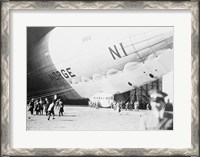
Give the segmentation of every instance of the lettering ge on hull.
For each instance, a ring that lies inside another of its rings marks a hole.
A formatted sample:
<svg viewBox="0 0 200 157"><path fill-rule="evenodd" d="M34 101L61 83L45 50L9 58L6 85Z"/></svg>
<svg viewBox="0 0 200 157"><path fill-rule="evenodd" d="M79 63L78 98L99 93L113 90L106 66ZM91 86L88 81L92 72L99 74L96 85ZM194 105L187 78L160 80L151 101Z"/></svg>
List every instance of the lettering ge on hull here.
<svg viewBox="0 0 200 157"><path fill-rule="evenodd" d="M48 75L49 77L52 81L55 80L65 79L75 77L76 75L72 73L71 68L68 68L64 69L59 70L61 71L56 71L49 74Z"/></svg>

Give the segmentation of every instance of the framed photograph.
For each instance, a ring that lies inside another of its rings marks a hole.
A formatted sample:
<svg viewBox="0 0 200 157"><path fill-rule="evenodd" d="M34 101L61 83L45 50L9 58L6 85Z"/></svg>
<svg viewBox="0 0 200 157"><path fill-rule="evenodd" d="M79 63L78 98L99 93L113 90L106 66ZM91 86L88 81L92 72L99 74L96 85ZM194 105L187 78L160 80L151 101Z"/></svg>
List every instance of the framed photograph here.
<svg viewBox="0 0 200 157"><path fill-rule="evenodd" d="M198 21L199 11L199 1L193 1L159 1L155 2L149 1L95 1L91 2L87 1L39 1L1 1L1 8L2 23L1 30L2 45L1 50L1 84L2 88L1 103L1 122L2 140L1 148L3 156L40 156L44 155L53 156L105 155L132 156L178 155L199 156L199 98L198 94L199 78L198 70L199 62L199 25Z"/></svg>

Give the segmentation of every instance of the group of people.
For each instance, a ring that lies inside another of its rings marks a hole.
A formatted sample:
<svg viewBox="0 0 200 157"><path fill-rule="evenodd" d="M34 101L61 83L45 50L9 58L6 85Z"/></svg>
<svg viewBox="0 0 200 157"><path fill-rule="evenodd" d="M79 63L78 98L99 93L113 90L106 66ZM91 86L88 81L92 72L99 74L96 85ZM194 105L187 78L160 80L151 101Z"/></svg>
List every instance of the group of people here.
<svg viewBox="0 0 200 157"><path fill-rule="evenodd" d="M121 112L122 109L125 109L127 112L128 109L133 110L134 109L136 111L140 110L139 109L139 101L135 101L134 104L131 100L131 102L128 102L124 103L123 101L117 100L119 101L113 101L113 103L111 103L111 108L114 108L112 109L119 111L117 112Z"/></svg>
<svg viewBox="0 0 200 157"><path fill-rule="evenodd" d="M28 106L28 111L30 111L31 115L34 115L34 111L36 115L43 115L44 112L47 117L48 115L48 120L50 120L50 118L52 115L54 120L55 112L55 107L57 108L58 112L58 116L63 116L64 109L64 105L62 101L61 100L56 98L51 101L50 102L48 98L41 99L43 98L36 99L32 98L29 103Z"/></svg>
<svg viewBox="0 0 200 157"><path fill-rule="evenodd" d="M123 101L118 101L120 100L117 101L113 101L111 104L111 108L120 113L122 109Z"/></svg>
<svg viewBox="0 0 200 157"><path fill-rule="evenodd" d="M93 102L89 101L89 106L97 109L101 106L101 104L98 100L98 102Z"/></svg>
<svg viewBox="0 0 200 157"><path fill-rule="evenodd" d="M169 111L166 111L166 107L169 102L165 103L165 98L167 94L161 91L155 90L151 90L149 93L149 104L147 104L147 110L151 110L149 112L145 112L142 116L141 123L140 122L141 125L139 126L140 130L173 130L173 113ZM58 100L56 96L52 101L49 101L48 98L42 99L43 98L35 99L32 98L28 105L29 105L29 107L28 111L30 111L32 116L33 115L35 110L36 115L41 115L45 112L46 116L48 116L48 121L52 115L54 120L55 113L54 111L55 107L58 108L58 114L59 116L63 116L64 108L63 102L59 99ZM139 110L139 101L132 102L128 102L124 104L124 102L120 100L116 101L113 101L112 105L111 103L111 108L112 108L119 113L121 112L122 106L126 105L125 106L126 111L131 105L131 108L137 111ZM99 102L90 104L92 107L99 108L101 104Z"/></svg>

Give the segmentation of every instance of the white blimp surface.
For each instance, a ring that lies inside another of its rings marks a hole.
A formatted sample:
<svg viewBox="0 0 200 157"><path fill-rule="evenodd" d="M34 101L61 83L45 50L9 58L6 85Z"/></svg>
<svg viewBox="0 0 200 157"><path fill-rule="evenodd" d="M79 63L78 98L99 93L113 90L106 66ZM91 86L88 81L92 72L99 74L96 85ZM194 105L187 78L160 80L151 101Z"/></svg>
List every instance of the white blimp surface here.
<svg viewBox="0 0 200 157"><path fill-rule="evenodd" d="M97 93L108 93L113 94L125 92L134 88L127 84L130 82L135 86L139 86L152 81L173 70L173 27L57 27L51 31L48 44L50 56L54 65L58 71L57 74L66 80L79 95L86 98L89 98Z"/></svg>

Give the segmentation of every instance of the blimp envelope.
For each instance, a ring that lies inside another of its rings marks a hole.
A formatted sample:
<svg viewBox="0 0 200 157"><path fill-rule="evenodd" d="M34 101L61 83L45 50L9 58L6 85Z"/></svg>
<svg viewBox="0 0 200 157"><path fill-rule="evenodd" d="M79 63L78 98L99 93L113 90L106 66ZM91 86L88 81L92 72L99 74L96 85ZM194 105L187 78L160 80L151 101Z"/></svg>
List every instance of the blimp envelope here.
<svg viewBox="0 0 200 157"><path fill-rule="evenodd" d="M173 70L173 27L57 27L50 32L48 40L48 48L51 59L54 65L57 70L57 74L61 77L82 97L88 98L96 93L101 92L109 93L113 94L120 93L133 89L134 88L127 84L130 82L136 86L140 86L148 82L152 81Z"/></svg>

